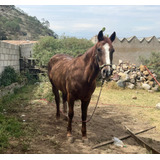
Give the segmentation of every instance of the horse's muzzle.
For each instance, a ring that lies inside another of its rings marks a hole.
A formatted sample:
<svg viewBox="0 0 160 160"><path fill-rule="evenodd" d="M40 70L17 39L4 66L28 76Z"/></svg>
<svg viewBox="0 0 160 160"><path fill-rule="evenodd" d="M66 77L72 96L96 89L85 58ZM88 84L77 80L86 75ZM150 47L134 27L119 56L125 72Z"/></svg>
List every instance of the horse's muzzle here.
<svg viewBox="0 0 160 160"><path fill-rule="evenodd" d="M109 78L112 74L113 73L113 69L110 67L111 68L108 67L104 67L101 71L101 75L103 79Z"/></svg>

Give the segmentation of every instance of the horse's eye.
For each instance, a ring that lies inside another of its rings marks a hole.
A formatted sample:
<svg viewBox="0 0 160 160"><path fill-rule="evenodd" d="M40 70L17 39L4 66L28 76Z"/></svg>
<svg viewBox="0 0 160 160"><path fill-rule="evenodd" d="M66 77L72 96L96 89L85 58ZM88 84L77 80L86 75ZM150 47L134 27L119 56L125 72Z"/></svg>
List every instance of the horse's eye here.
<svg viewBox="0 0 160 160"><path fill-rule="evenodd" d="M100 48L96 49L99 51L97 52L101 52L102 49Z"/></svg>

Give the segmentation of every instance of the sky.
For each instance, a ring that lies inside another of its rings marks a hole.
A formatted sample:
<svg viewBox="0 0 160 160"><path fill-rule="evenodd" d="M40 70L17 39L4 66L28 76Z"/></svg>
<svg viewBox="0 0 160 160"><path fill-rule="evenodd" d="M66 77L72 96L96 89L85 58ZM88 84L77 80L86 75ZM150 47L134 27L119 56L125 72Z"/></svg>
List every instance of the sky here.
<svg viewBox="0 0 160 160"><path fill-rule="evenodd" d="M15 5L31 16L36 16L40 21L44 18L50 22L50 29L51 29L60 36L64 35L73 37L90 39L94 36L97 35L100 30L105 26L106 30L103 34L110 35L115 31L118 38L121 38L135 36L139 38L153 36L160 37L160 5Z"/></svg>

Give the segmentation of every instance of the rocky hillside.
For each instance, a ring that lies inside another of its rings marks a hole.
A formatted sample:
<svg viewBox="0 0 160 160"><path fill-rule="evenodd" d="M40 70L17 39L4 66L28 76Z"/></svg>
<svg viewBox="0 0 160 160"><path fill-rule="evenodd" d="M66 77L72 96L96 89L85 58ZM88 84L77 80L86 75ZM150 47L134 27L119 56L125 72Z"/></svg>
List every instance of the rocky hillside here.
<svg viewBox="0 0 160 160"><path fill-rule="evenodd" d="M57 37L57 35L50 29L49 28L49 22L45 20L42 22L41 22L35 17L30 16L26 13L12 5L7 5L9 6L4 5L0 5L0 40L7 40L5 39L14 40L36 40L43 36L50 36Z"/></svg>

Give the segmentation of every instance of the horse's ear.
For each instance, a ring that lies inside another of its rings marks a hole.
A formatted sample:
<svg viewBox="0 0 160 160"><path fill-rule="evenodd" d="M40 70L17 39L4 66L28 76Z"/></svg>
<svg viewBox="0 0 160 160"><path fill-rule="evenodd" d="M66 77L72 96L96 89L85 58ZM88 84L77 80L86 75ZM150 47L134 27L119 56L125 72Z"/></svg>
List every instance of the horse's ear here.
<svg viewBox="0 0 160 160"><path fill-rule="evenodd" d="M98 35L98 41L102 41L103 39L103 31L101 30Z"/></svg>
<svg viewBox="0 0 160 160"><path fill-rule="evenodd" d="M116 37L116 33L114 31L110 37L110 40L113 42L114 41Z"/></svg>

